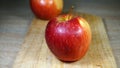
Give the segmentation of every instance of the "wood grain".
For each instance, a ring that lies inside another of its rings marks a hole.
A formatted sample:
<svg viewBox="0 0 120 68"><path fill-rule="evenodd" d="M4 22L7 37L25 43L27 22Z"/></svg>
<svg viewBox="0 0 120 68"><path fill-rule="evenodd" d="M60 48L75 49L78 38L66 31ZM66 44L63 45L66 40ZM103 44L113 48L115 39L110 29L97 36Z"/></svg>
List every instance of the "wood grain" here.
<svg viewBox="0 0 120 68"><path fill-rule="evenodd" d="M92 41L89 49L87 53L81 60L74 62L70 63L66 63L59 60L51 53L47 46L46 41L45 43L44 33L46 25L48 21L46 21L40 20L35 18L32 22L30 29L25 39L23 45L22 43L22 48L19 53L16 59L15 63L13 67L16 68L117 68L116 63L114 57L112 53L112 50L109 43L107 35L105 30L104 25L101 18L99 17L87 14L84 14L80 13L79 15L86 19L89 23L91 27L92 31Z"/></svg>
<svg viewBox="0 0 120 68"><path fill-rule="evenodd" d="M104 20L106 29L107 33L108 31L108 35L110 42L111 46L113 50L113 54L115 57L118 68L120 68L120 19L116 19L112 18L113 19L106 19Z"/></svg>

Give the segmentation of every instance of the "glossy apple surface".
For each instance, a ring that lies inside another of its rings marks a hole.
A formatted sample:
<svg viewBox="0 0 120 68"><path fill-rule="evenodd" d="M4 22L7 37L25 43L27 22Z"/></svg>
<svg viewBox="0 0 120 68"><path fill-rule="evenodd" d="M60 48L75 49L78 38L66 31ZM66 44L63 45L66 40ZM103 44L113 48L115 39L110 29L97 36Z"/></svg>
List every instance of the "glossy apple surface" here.
<svg viewBox="0 0 120 68"><path fill-rule="evenodd" d="M80 17L75 17L71 15L62 15L60 16L59 16L49 21L49 23L48 23L46 28L45 35L46 42L49 48L56 57L63 61L74 61L78 60L83 57L86 53L90 44L91 40L91 32L89 24L84 19Z"/></svg>
<svg viewBox="0 0 120 68"><path fill-rule="evenodd" d="M61 13L63 8L63 0L30 0L30 5L32 10L36 17L39 17L37 18L48 20L54 17L55 17Z"/></svg>

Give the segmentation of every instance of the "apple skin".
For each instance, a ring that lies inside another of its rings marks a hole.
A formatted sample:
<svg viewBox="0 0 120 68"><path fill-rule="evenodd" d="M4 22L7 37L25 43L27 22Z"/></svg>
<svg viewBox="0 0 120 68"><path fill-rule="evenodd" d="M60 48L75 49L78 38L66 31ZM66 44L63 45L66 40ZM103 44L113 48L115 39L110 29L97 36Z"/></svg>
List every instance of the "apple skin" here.
<svg viewBox="0 0 120 68"><path fill-rule="evenodd" d="M32 10L36 17L41 18L39 19L49 20L54 17L58 16L62 11L63 7L63 0L30 0L30 6Z"/></svg>
<svg viewBox="0 0 120 68"><path fill-rule="evenodd" d="M48 22L45 32L45 36L46 42L49 48L55 56L59 59L63 61L75 61L81 59L86 53L90 44L91 40L91 30L89 25L83 18L79 17L72 17L68 14L64 15L62 15L55 18L54 18Z"/></svg>

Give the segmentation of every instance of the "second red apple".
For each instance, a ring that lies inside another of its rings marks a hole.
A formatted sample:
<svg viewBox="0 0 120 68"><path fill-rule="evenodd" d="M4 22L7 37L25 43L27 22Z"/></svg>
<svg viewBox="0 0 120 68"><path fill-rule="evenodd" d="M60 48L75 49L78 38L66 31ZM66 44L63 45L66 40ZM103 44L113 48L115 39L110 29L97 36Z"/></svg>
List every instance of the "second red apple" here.
<svg viewBox="0 0 120 68"><path fill-rule="evenodd" d="M63 8L63 0L30 0L30 5L32 10L36 17L39 17L37 18L48 20L54 17L55 17L60 14Z"/></svg>

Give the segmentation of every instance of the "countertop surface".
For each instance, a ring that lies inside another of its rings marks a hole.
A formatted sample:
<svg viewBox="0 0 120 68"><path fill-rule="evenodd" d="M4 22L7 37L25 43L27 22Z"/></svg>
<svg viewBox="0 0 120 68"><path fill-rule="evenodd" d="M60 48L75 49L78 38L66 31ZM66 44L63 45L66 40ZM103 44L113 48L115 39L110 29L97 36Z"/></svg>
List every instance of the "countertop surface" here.
<svg viewBox="0 0 120 68"><path fill-rule="evenodd" d="M12 66L17 55L20 49L25 37L30 25L32 20L34 17L33 13L32 13L30 8L29 7L29 0L10 0L12 1L5 0L1 0L0 3L0 68L12 68ZM118 66L118 68L120 68L120 3L119 5L120 1L118 0L90 0L77 0L74 2L69 0L65 0L65 6L64 11L67 11L71 5L74 5L75 7L75 11L80 12L88 13L91 14L96 15L102 17L108 35L109 41L113 51L113 53L115 57L116 62Z"/></svg>

